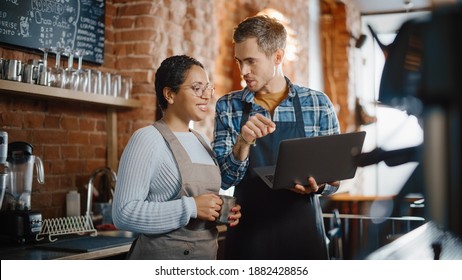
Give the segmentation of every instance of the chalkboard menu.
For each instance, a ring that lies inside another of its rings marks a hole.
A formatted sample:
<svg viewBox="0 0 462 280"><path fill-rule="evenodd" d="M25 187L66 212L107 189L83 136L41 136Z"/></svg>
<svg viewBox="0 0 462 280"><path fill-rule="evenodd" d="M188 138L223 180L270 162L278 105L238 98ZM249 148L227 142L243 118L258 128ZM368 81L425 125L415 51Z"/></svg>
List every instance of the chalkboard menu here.
<svg viewBox="0 0 462 280"><path fill-rule="evenodd" d="M45 47L58 47L69 48L74 50L83 49L88 54L84 56L84 60L100 64L102 64L104 59L105 11L105 0L0 0L0 42L33 49L37 49Z"/></svg>

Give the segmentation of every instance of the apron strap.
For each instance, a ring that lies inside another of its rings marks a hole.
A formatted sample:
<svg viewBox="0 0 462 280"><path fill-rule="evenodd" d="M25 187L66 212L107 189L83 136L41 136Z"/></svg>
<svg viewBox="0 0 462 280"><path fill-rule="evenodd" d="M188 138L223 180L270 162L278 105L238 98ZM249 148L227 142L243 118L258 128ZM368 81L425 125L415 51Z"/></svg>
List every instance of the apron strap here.
<svg viewBox="0 0 462 280"><path fill-rule="evenodd" d="M293 107L294 107L296 122L303 127L303 132L304 130L304 124L303 117L300 100L298 94L294 94L296 95L292 98L294 103ZM243 102L243 113L240 124L240 128L248 121L252 108L252 103L244 101Z"/></svg>
<svg viewBox="0 0 462 280"><path fill-rule="evenodd" d="M201 143L207 151L213 160L216 166L218 163L216 159L216 155L215 153L205 141L202 136L201 134L196 131L192 129L191 130L191 131L197 138Z"/></svg>
<svg viewBox="0 0 462 280"><path fill-rule="evenodd" d="M304 124L302 111L300 101L298 94L297 94L291 99L293 99L295 114L297 124L301 124L303 128L303 132L304 130Z"/></svg>
<svg viewBox="0 0 462 280"><path fill-rule="evenodd" d="M156 127L166 141L167 145L173 154L179 168L180 174L186 174L186 166L192 163L190 158L186 151L179 141L178 139L168 127L162 119L153 124L154 127Z"/></svg>
<svg viewBox="0 0 462 280"><path fill-rule="evenodd" d="M252 109L252 103L244 101L243 102L243 113L242 118L240 124L240 128L248 121L250 114L250 113Z"/></svg>

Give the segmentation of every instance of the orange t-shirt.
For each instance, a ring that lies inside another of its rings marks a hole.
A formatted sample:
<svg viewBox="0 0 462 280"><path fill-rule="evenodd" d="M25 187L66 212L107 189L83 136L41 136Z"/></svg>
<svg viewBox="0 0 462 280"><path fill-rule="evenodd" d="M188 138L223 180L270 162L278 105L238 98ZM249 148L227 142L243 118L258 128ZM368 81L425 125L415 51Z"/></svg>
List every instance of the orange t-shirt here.
<svg viewBox="0 0 462 280"><path fill-rule="evenodd" d="M286 87L283 91L275 93L256 93L255 96L255 103L261 106L266 109L270 112L271 116L273 116L275 109L288 95L288 87Z"/></svg>

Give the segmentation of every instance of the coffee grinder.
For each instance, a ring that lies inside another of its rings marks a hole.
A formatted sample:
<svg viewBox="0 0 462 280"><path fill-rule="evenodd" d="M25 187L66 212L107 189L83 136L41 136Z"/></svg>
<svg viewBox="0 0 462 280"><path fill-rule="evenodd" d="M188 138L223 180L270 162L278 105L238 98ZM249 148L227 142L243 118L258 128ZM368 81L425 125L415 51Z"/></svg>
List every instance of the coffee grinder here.
<svg viewBox="0 0 462 280"><path fill-rule="evenodd" d="M34 166L35 166L37 175L37 180L39 184L44 184L44 173L42 160L38 157L33 155L33 146L25 142L13 142L8 145L6 163L6 190L4 200L3 210L0 213L0 222L2 226L0 234L8 237L13 241L21 243L30 240L34 239L36 234L40 232L42 225L42 216L40 212L31 209L31 199L33 175Z"/></svg>

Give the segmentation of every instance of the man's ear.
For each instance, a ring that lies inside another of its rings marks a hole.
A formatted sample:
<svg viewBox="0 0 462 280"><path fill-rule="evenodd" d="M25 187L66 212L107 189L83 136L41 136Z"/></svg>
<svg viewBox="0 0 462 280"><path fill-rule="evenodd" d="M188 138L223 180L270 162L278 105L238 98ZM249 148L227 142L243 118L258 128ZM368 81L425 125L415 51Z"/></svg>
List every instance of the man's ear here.
<svg viewBox="0 0 462 280"><path fill-rule="evenodd" d="M274 56L275 64L278 65L282 63L283 62L284 54L285 56L285 51L283 49L279 49L275 52Z"/></svg>

